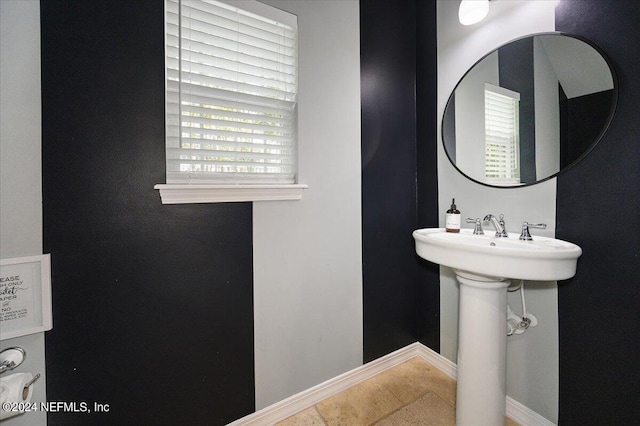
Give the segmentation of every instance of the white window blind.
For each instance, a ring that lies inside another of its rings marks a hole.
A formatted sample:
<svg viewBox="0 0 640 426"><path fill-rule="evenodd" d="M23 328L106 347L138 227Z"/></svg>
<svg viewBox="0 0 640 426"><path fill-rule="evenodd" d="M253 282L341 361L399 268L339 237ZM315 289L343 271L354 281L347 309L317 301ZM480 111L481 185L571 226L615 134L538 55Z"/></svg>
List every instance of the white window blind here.
<svg viewBox="0 0 640 426"><path fill-rule="evenodd" d="M520 95L516 92L486 83L485 88L485 173L486 181L495 184L507 185L520 183L519 136L519 107Z"/></svg>
<svg viewBox="0 0 640 426"><path fill-rule="evenodd" d="M294 184L296 179L297 99L297 30L296 17L287 13L256 2L263 10L270 9L266 15L238 8L233 5L213 0L166 0L166 127L167 183L242 184Z"/></svg>

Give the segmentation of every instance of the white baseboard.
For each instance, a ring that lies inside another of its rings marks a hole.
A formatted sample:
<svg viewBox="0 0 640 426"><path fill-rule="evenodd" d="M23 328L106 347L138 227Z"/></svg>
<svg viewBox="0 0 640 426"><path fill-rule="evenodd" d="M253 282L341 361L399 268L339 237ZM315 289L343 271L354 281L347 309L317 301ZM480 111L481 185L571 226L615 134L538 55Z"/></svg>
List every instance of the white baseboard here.
<svg viewBox="0 0 640 426"><path fill-rule="evenodd" d="M541 415L508 396L507 395L506 414L507 416L518 423L525 426L555 426L556 424L550 421Z"/></svg>
<svg viewBox="0 0 640 426"><path fill-rule="evenodd" d="M412 344L416 346L416 355L420 357L437 368L442 372L450 377L455 380L457 379L457 365L448 359L424 345L418 342Z"/></svg>
<svg viewBox="0 0 640 426"><path fill-rule="evenodd" d="M457 378L457 368L456 364L420 343L416 342L403 348L347 372L244 417L232 422L227 426L261 426L272 425L312 406L323 400L416 356L420 357L453 379ZM506 415L523 426L553 426L554 424L542 416L507 396Z"/></svg>

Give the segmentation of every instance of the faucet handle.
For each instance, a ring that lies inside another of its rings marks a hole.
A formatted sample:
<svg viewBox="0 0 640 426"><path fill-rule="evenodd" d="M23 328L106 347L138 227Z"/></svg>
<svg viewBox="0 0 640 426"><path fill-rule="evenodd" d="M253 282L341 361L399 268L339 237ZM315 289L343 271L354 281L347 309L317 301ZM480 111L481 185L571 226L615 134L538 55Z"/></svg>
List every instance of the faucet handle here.
<svg viewBox="0 0 640 426"><path fill-rule="evenodd" d="M480 218L473 219L471 218L467 218L465 223L473 223L475 224L474 228L473 235L484 235L484 232L482 227L482 223L480 219Z"/></svg>
<svg viewBox="0 0 640 426"><path fill-rule="evenodd" d="M522 229L521 236L520 234L519 240L528 241L532 241L533 239L529 231L529 228L538 228L545 229L547 225L543 223L530 223L525 221L523 224Z"/></svg>
<svg viewBox="0 0 640 426"><path fill-rule="evenodd" d="M498 221L502 228L501 235L499 236L504 237L508 237L508 234L506 230L506 225L504 219L504 214L500 214L499 216L499 220Z"/></svg>

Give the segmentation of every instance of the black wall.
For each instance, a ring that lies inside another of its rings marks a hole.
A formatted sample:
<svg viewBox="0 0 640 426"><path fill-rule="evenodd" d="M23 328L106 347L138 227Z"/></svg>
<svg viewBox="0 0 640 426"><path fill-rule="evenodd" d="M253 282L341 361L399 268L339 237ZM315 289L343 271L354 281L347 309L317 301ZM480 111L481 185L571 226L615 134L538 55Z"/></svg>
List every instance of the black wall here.
<svg viewBox="0 0 640 426"><path fill-rule="evenodd" d="M570 165L588 151L593 142L598 139L605 125L610 113L614 91L609 90L568 99L560 87L560 158L561 168Z"/></svg>
<svg viewBox="0 0 640 426"><path fill-rule="evenodd" d="M415 77L415 5L413 0L406 0L390 2L385 0L360 1L362 135L362 201L363 257L364 360L365 363L416 341L416 314L414 272L414 251L411 233L416 227L416 160Z"/></svg>
<svg viewBox="0 0 640 426"><path fill-rule="evenodd" d="M418 219L417 228L438 227L440 214L438 206L437 146L440 142L437 138L437 43L436 6L435 1L427 1L417 0L416 5L417 26L416 95L417 138L417 175ZM437 352L440 352L440 303L439 266L418 257L414 252L415 259L419 264L416 283L418 310L418 338L420 342Z"/></svg>
<svg viewBox="0 0 640 426"><path fill-rule="evenodd" d="M41 6L42 48L43 183L44 251L52 254L54 329L46 334L47 392L48 401L80 401L108 403L109 414L50 413L49 425L98 424L225 424L254 410L251 203L171 206L162 205L153 185L165 180L164 117L163 2L153 1L42 1Z"/></svg>
<svg viewBox="0 0 640 426"><path fill-rule="evenodd" d="M520 179L522 183L531 183L536 181L535 146L535 103L533 38L526 38L508 44L498 49L499 75L499 85L510 90L520 93L519 114L520 152Z"/></svg>
<svg viewBox="0 0 640 426"><path fill-rule="evenodd" d="M419 266L411 234L424 220L418 220L418 167L427 167L426 175L436 176L435 144L431 151L435 130L435 107L435 79L426 78L420 91L432 97L420 106L426 118L425 124L417 128L416 113L416 48L427 44L430 51L426 63L421 63L422 68L435 75L435 25L423 32L423 39L416 43L416 11L430 23L435 24L435 2L364 0L360 3L362 116L362 167L364 338L364 361L367 362L414 342L420 337L427 336L425 342L439 346L438 308L434 317L432 308L439 305L438 275L429 277ZM424 206L425 213L435 208L438 199L429 197ZM433 179L426 186L426 193L436 187L437 180ZM417 132L423 135L418 148Z"/></svg>
<svg viewBox="0 0 640 426"><path fill-rule="evenodd" d="M640 215L640 142L639 99L640 93L638 41L640 37L640 3L634 0L601 1L597 0L562 0L556 10L556 29L582 36L595 42L611 59L619 79L619 97L617 110L608 132L588 157L558 178L556 237L578 243L583 249L576 276L559 285L560 405L560 425L637 424L640 417L640 377L638 363L640 340L637 335L636 319L640 302Z"/></svg>

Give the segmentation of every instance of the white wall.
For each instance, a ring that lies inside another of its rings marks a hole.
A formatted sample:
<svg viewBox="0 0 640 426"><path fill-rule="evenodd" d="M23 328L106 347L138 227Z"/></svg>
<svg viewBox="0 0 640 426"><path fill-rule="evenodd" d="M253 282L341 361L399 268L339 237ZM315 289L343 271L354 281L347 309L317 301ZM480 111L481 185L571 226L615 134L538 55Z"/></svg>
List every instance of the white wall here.
<svg viewBox="0 0 640 426"><path fill-rule="evenodd" d="M265 2L297 15L299 32L299 182L310 185L300 202L257 202L253 204L256 410L361 365L363 357L360 148L360 87L359 2L355 1L266 0Z"/></svg>
<svg viewBox="0 0 640 426"><path fill-rule="evenodd" d="M498 54L495 52L486 58L469 73L455 90L456 165L460 170L464 170L467 175L483 183L486 179L486 166L484 161L477 161L478 158L485 158L485 83L490 83L499 86L499 71Z"/></svg>
<svg viewBox="0 0 640 426"><path fill-rule="evenodd" d="M41 170L41 102L40 79L40 30L39 1L18 1L0 0L0 259L42 254L42 201ZM34 374L40 373L42 377L34 386L33 401L45 401L44 332L32 335L1 341L0 348L19 346L26 350L27 358L21 366L0 376L5 377L14 373L30 372ZM3 421L3 426L34 425L46 425L46 413L32 412Z"/></svg>
<svg viewBox="0 0 640 426"><path fill-rule="evenodd" d="M462 75L479 59L502 44L524 35L554 30L554 1L524 1L492 2L489 16L479 24L467 28L459 24L457 18L458 1L437 0L438 62L438 121L440 122L449 95ZM521 335L508 338L507 361L507 394L552 421L557 422L558 408L558 329L557 287L555 282L527 284L527 310L537 316L540 324ZM483 217L486 213L504 214L508 231L519 232L523 221L544 222L549 226L546 231L536 230L532 234L554 236L556 187L555 179L529 187L517 188L490 188L472 182L457 172L447 158L438 133L438 175L439 207L442 213L440 225L444 225L444 213L454 197L463 217ZM453 273L449 268L441 267L441 354L455 362L457 357L458 299L458 287ZM521 312L519 294L510 294L508 302L516 312Z"/></svg>

